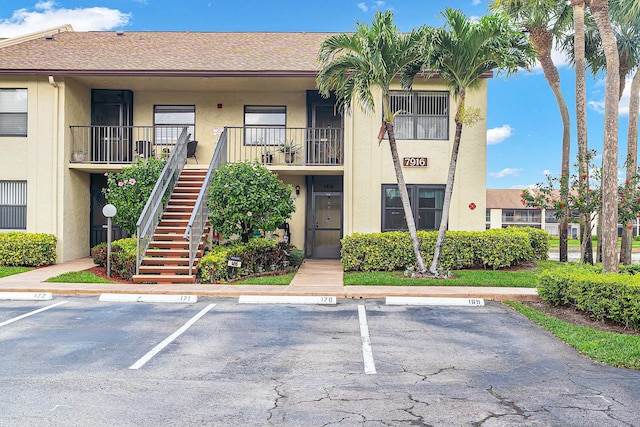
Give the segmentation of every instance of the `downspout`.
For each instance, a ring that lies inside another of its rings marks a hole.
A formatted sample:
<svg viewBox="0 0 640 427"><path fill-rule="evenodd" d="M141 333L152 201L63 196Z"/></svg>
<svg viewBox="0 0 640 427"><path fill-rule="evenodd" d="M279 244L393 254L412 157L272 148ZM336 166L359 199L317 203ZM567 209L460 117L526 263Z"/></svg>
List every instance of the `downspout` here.
<svg viewBox="0 0 640 427"><path fill-rule="evenodd" d="M61 240L59 232L60 230L60 223L62 216L59 211L59 205L60 191L62 188L58 182L60 174L59 173L59 146L58 148L59 138L58 132L59 124L59 87L53 76L51 74L48 78L49 84L54 88L53 97L53 132L52 151L53 173L52 181L53 185L53 208L55 225L54 226L55 234L57 242L57 247L56 249L58 261L61 261Z"/></svg>

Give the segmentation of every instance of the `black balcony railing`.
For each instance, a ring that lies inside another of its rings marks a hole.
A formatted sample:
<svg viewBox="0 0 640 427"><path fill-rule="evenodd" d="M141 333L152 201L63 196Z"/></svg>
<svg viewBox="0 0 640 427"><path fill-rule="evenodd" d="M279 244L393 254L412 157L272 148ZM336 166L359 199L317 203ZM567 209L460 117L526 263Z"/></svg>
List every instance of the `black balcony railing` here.
<svg viewBox="0 0 640 427"><path fill-rule="evenodd" d="M92 125L90 126L71 126L71 156L69 160L73 163L122 164L132 163L136 156L148 157L169 154L174 148L184 126L102 126Z"/></svg>
<svg viewBox="0 0 640 427"><path fill-rule="evenodd" d="M258 161L265 164L278 165L311 166L342 165L344 160L343 130L338 128L296 128L274 127L226 127L227 161L232 163L244 161Z"/></svg>
<svg viewBox="0 0 640 427"><path fill-rule="evenodd" d="M226 153L221 153L226 162L257 161L270 165L315 166L342 165L344 160L343 130L339 128L295 128L273 127L226 127ZM137 156L147 157L168 154L175 148L175 144L184 127L158 126L71 126L71 163L106 164L131 164Z"/></svg>

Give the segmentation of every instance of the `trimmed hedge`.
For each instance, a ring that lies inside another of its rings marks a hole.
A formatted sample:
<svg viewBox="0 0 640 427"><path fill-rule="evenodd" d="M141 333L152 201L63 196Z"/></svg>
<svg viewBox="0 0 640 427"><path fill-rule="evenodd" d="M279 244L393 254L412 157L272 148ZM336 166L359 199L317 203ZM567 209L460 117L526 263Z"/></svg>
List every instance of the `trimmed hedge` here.
<svg viewBox="0 0 640 427"><path fill-rule="evenodd" d="M116 240L112 242L111 261L111 270L124 279L130 280L135 275L137 242L135 238L126 238L124 239ZM107 243L102 243L92 248L91 253L94 263L102 267L106 266L107 252Z"/></svg>
<svg viewBox="0 0 640 427"><path fill-rule="evenodd" d="M497 269L507 267L535 259L547 259L549 245L547 232L539 229L514 227L505 229L495 229L479 232L451 231L447 232L440 259L440 267L444 269L461 269L475 267L481 267ZM341 259L345 271L392 271L415 268L415 257L411 246L409 232L383 232L381 233L356 233L342 238ZM426 266L432 262L438 232L417 231L421 250Z"/></svg>
<svg viewBox="0 0 640 427"><path fill-rule="evenodd" d="M632 274L624 273L618 274L602 273L600 268L587 265L569 265L564 268L551 271L545 271L540 276L540 284L538 288L538 293L542 299L557 305L571 306L588 313L598 320L609 320L625 326L640 329L640 278Z"/></svg>
<svg viewBox="0 0 640 427"><path fill-rule="evenodd" d="M236 241L228 245L214 245L209 253L203 256L198 265L198 273L202 282L211 283L218 281L224 281L242 276L272 271L272 266L278 270L285 268L282 261L287 261L288 268L297 268L302 262L303 257L301 251L286 243L280 243L273 239L253 238L246 244ZM227 262L232 257L239 258L243 265L238 269L233 269L227 266Z"/></svg>
<svg viewBox="0 0 640 427"><path fill-rule="evenodd" d="M0 233L0 265L5 266L40 266L54 264L57 258L56 249L57 240L55 235L51 234L37 233L13 232Z"/></svg>

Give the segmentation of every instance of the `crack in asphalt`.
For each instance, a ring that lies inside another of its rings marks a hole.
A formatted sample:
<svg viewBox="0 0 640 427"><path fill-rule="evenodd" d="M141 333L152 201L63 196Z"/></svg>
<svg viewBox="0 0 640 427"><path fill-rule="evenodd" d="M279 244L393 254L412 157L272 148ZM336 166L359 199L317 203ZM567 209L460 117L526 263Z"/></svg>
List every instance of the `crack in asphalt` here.
<svg viewBox="0 0 640 427"><path fill-rule="evenodd" d="M284 394L278 389L284 385L284 383L277 380L277 378L272 378L272 380L276 382L276 386L273 389L277 395L276 399L274 401L274 406L268 410L268 414L267 420L269 424L276 425L280 425L285 419L285 415L283 415L281 420L274 423L272 420L273 416L273 411L279 408L280 400L286 398L286 394Z"/></svg>

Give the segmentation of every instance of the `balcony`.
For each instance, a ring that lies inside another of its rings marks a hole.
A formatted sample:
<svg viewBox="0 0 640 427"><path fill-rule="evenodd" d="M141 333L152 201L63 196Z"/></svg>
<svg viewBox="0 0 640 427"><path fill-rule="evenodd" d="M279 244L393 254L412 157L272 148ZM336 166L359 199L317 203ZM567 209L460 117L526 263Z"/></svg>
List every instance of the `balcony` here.
<svg viewBox="0 0 640 427"><path fill-rule="evenodd" d="M227 150L227 162L257 161L266 165L285 166L341 166L344 162L344 149L342 128L295 128L273 127L225 127Z"/></svg>
<svg viewBox="0 0 640 427"><path fill-rule="evenodd" d="M71 126L71 152L70 163L113 165L131 164L136 156L149 157L170 153L184 128L175 126Z"/></svg>
<svg viewBox="0 0 640 427"><path fill-rule="evenodd" d="M219 142L224 144L222 161L232 163L246 161L257 161L269 166L285 169L289 167L342 166L344 162L343 130L339 128L295 128L273 127L227 127ZM78 166L85 165L122 165L132 163L136 156L149 157L170 153L184 127L152 126L71 126L71 151L70 162Z"/></svg>

